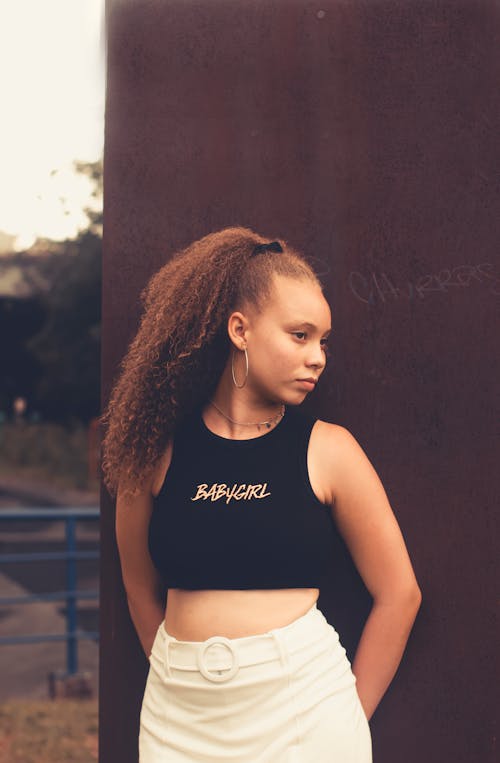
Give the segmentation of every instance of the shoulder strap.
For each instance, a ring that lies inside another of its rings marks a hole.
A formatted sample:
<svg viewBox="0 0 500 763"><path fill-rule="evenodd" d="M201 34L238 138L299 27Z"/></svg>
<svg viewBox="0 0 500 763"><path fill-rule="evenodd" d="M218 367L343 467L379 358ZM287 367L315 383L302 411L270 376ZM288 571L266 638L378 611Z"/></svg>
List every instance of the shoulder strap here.
<svg viewBox="0 0 500 763"><path fill-rule="evenodd" d="M298 465L301 482L305 489L307 494L317 500L310 485L307 457L311 431L318 417L303 410L296 410L294 413L294 427L296 434L296 441Z"/></svg>
<svg viewBox="0 0 500 763"><path fill-rule="evenodd" d="M301 438L306 438L308 443L310 433L314 423L318 420L316 416L297 407L291 408L291 415L293 419L294 426L299 433Z"/></svg>

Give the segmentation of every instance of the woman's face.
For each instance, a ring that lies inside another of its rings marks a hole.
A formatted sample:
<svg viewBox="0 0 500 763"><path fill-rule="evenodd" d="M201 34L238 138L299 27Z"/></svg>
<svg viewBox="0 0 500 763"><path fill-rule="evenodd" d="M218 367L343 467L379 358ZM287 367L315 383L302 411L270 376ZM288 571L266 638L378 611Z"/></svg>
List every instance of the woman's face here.
<svg viewBox="0 0 500 763"><path fill-rule="evenodd" d="M242 347L244 337L248 352L249 370L246 387L260 397L273 402L281 401L292 405L301 403L307 394L316 388L314 383L305 383L305 379L318 380L326 366L326 341L331 329L331 314L329 306L319 286L307 280L288 277L274 274L272 295L265 303L261 312L254 310L233 314L233 316L244 316L238 331L238 347ZM237 379L242 381L245 367L243 354L239 353ZM232 326L237 327L237 321Z"/></svg>

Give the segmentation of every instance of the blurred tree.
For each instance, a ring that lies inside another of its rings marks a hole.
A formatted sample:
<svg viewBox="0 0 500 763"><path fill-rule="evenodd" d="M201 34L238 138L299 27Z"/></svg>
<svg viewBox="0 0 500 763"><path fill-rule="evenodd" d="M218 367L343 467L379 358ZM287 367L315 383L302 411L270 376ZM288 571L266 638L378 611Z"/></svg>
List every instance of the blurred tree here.
<svg viewBox="0 0 500 763"><path fill-rule="evenodd" d="M12 414L12 403L16 396L23 396L28 400L33 400L35 387L42 373L42 369L40 363L26 347L27 342L42 326L46 317L46 311L38 296L31 299L23 299L15 297L7 297L0 300L0 356L3 360L0 387L0 410L9 416Z"/></svg>
<svg viewBox="0 0 500 763"><path fill-rule="evenodd" d="M26 345L43 371L35 386L32 404L46 419L63 423L88 422L100 413L100 344L101 302L102 210L85 209L89 222L89 228L79 233L76 239L67 242L66 253L58 256L59 264L50 289L42 298L46 319L41 329ZM95 180L97 197L102 191L102 162L90 164L77 164L78 170L87 174Z"/></svg>
<svg viewBox="0 0 500 763"><path fill-rule="evenodd" d="M89 207L85 207L85 212L89 220L89 225L88 230L102 237L102 231L103 215L102 208L103 186L103 166L102 159L92 163L74 162L75 169L79 172L88 176L94 183L94 189L91 196L97 201L97 209Z"/></svg>

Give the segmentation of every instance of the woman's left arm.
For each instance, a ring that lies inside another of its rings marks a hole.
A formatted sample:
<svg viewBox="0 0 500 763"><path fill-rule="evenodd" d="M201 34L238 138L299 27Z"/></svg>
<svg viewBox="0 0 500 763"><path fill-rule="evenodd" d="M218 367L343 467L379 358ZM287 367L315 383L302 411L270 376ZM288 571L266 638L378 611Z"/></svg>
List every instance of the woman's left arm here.
<svg viewBox="0 0 500 763"><path fill-rule="evenodd" d="M390 505L384 488L374 468L359 444L346 428L321 421L321 472L327 475L327 495L334 519L361 576L374 601L364 627L352 666L358 692L366 717L370 719L396 673L422 600L422 596L401 531Z"/></svg>

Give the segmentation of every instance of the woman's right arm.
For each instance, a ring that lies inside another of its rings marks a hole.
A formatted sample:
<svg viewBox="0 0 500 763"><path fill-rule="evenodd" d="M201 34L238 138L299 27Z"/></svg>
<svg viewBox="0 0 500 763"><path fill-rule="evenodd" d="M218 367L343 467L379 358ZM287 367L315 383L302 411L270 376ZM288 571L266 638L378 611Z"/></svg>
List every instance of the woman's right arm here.
<svg viewBox="0 0 500 763"><path fill-rule="evenodd" d="M117 493L115 527L123 581L126 592L130 615L145 654L149 658L156 633L165 615L166 600L161 578L150 557L148 546L148 530L153 504L152 488L156 470L141 488L141 492L136 496L124 495L124 484L120 483Z"/></svg>

